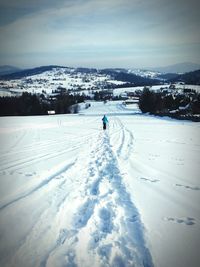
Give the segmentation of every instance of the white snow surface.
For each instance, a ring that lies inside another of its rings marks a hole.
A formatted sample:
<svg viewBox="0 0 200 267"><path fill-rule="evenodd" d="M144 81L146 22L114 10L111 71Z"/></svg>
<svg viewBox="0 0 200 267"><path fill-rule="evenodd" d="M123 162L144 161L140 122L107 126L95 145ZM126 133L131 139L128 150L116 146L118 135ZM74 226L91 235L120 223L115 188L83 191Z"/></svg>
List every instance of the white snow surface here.
<svg viewBox="0 0 200 267"><path fill-rule="evenodd" d="M200 152L199 136L200 132L200 123L162 118L140 114L136 105L126 108L119 102L98 103L92 102L90 108L77 115L63 115L24 117L0 117L0 142L1 148L0 159L0 267L72 267L76 266L85 267L123 267L127 266L136 267L200 267L200 182L199 178ZM108 114L109 125L106 131L102 130L102 114Z"/></svg>

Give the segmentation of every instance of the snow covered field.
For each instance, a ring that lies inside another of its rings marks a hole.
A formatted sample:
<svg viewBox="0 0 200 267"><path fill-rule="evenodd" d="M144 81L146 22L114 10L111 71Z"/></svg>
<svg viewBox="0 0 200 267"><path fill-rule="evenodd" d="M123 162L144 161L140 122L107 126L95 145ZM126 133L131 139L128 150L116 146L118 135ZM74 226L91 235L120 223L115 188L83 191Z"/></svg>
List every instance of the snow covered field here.
<svg viewBox="0 0 200 267"><path fill-rule="evenodd" d="M0 143L1 147L0 160L0 267L52 267L73 266L89 267L93 266L132 267L200 267L200 181L199 177L200 155L200 123L160 118L140 114L136 106L125 108L118 102L104 103L92 103L90 108L77 115L71 115L24 117L0 117ZM108 116L110 127L103 133L101 117L105 112Z"/></svg>
<svg viewBox="0 0 200 267"><path fill-rule="evenodd" d="M73 68L66 68L58 67L48 71L44 71L43 73L27 76L23 78L19 79L7 80L1 80L0 85L0 96L4 96L7 92L8 95L9 93L13 95L17 94L21 94L24 92L39 94L43 93L52 94L53 91L58 90L58 88L64 88L70 90L78 91L80 93L90 94L92 89L97 90L109 85L121 85L127 83L122 81L118 81L114 79L109 75L97 73L88 73L80 72Z"/></svg>

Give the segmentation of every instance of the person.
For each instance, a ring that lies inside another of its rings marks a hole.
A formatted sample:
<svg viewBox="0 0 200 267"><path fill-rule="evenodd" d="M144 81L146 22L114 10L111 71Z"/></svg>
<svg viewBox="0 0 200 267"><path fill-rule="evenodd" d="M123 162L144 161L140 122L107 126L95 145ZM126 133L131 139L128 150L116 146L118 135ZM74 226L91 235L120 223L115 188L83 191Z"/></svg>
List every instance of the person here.
<svg viewBox="0 0 200 267"><path fill-rule="evenodd" d="M108 120L105 114L102 119L103 123L103 129L106 130L106 126L108 122Z"/></svg>

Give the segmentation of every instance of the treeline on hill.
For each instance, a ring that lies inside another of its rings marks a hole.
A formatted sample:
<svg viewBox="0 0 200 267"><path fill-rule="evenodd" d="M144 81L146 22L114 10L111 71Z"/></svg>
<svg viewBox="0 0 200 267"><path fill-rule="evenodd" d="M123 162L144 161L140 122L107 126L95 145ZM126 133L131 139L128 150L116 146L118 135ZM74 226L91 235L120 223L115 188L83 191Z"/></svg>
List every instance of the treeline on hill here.
<svg viewBox="0 0 200 267"><path fill-rule="evenodd" d="M118 71L114 69L105 69L100 71L101 75L102 74L110 75L114 80L126 82L127 84L131 84L131 86L145 86L158 85L162 83L160 81L156 79L146 78L132 73L128 73L122 70L120 71Z"/></svg>
<svg viewBox="0 0 200 267"><path fill-rule="evenodd" d="M83 102L86 98L86 96L77 94L76 95L68 94L64 95L60 95L53 99L45 99L44 95L42 94L39 96L25 92L19 97L0 97L0 116L23 115L21 116L34 115L47 115L49 110L55 110L56 115L57 114L61 114L70 113L72 112L72 105L73 107L73 112L76 112L78 110L76 105L81 102Z"/></svg>
<svg viewBox="0 0 200 267"><path fill-rule="evenodd" d="M0 75L0 80L5 80L20 79L24 77L35 75L41 74L42 73L46 71L50 71L54 68L66 68L67 70L67 67L65 67L54 65L50 65L48 66L43 66L29 69L21 70L17 71L13 73L2 75Z"/></svg>
<svg viewBox="0 0 200 267"><path fill-rule="evenodd" d="M172 83L181 81L184 82L186 84L200 85L200 70L196 70L196 71L185 73L172 78L169 81Z"/></svg>
<svg viewBox="0 0 200 267"><path fill-rule="evenodd" d="M193 90L187 89L181 94L180 93L174 94L166 92L157 92L151 91L145 87L139 99L139 109L144 113L150 112L148 113L161 116L168 116L179 119L188 119L194 121L200 121L200 94Z"/></svg>

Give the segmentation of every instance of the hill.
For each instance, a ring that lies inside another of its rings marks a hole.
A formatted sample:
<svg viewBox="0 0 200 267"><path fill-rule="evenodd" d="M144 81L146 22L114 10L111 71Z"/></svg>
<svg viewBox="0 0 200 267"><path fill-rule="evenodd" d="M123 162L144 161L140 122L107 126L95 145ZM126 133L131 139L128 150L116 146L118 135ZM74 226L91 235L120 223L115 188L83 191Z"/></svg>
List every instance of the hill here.
<svg viewBox="0 0 200 267"><path fill-rule="evenodd" d="M185 84L200 85L200 69L192 72L190 72L180 75L176 76L175 78L170 79L170 82L184 82Z"/></svg>
<svg viewBox="0 0 200 267"><path fill-rule="evenodd" d="M0 75L5 75L13 73L21 70L21 69L14 66L6 65L2 65L4 66L0 66Z"/></svg>
<svg viewBox="0 0 200 267"><path fill-rule="evenodd" d="M163 67L150 68L150 69L161 72L162 73L178 73L180 74L193 71L200 69L200 64L198 64L187 62L183 62L185 63L181 63L167 66Z"/></svg>
<svg viewBox="0 0 200 267"><path fill-rule="evenodd" d="M61 66L54 65L50 65L48 66L42 66L34 68L22 70L20 71L16 71L13 73L2 75L0 77L1 81L2 80L6 79L4 80L20 79L28 76L37 75L43 73L43 72L53 70L55 68L61 68L61 67ZM66 67L62 67L63 68L65 68Z"/></svg>
<svg viewBox="0 0 200 267"><path fill-rule="evenodd" d="M19 80L23 78L37 75L42 74L48 71L55 72L55 68L58 73L60 69L61 70L63 74L67 74L71 76L79 74L83 76L83 75L93 77L94 79L99 75L107 77L109 77L111 80L118 81L129 84L130 85L138 86L151 85L155 85L160 84L160 80L158 79L154 79L137 75L133 73L129 73L128 70L124 69L105 69L99 70L92 68L71 68L60 66L54 65L50 65L48 66L43 66L30 69L28 69L20 71L10 74L0 76L0 80Z"/></svg>

